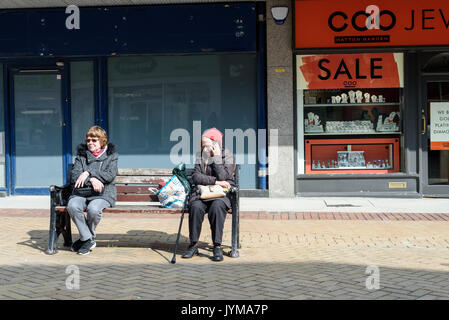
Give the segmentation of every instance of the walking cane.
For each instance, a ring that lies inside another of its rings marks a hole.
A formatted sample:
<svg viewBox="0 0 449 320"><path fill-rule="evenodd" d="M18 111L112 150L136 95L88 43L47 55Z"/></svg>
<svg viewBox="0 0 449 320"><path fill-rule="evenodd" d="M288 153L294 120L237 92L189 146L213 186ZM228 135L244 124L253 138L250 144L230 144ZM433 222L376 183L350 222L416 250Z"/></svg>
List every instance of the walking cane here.
<svg viewBox="0 0 449 320"><path fill-rule="evenodd" d="M172 260L171 261L172 265L176 263L176 253L178 248L181 231L183 220L184 214L190 197L190 193L188 193L186 197L184 205L182 210L180 222L179 228L176 241L175 248Z"/></svg>

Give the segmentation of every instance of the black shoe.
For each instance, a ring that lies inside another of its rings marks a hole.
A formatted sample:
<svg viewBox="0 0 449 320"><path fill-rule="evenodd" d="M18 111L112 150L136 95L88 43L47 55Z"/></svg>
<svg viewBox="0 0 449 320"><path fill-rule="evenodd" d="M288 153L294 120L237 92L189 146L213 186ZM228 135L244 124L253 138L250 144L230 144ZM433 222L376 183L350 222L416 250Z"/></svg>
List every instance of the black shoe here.
<svg viewBox="0 0 449 320"><path fill-rule="evenodd" d="M92 249L96 247L96 242L91 239L88 240L84 242L83 243L81 247L78 251L78 254L82 255L86 255L89 254Z"/></svg>
<svg viewBox="0 0 449 320"><path fill-rule="evenodd" d="M199 254L198 249L196 245L190 245L187 250L186 250L182 256L182 258L191 258L195 255L197 255Z"/></svg>
<svg viewBox="0 0 449 320"><path fill-rule="evenodd" d="M213 254L212 261L217 261L215 262L223 261L223 251L221 247L214 247L213 250Z"/></svg>
<svg viewBox="0 0 449 320"><path fill-rule="evenodd" d="M73 243L71 247L71 251L76 252L78 252L84 242L79 239Z"/></svg>

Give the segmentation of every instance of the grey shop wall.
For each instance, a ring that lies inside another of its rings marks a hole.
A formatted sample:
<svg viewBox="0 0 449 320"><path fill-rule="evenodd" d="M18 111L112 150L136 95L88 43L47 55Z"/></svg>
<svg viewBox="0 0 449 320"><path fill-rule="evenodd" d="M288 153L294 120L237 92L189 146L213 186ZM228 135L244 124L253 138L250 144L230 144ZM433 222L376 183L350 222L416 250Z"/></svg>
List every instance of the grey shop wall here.
<svg viewBox="0 0 449 320"><path fill-rule="evenodd" d="M389 176L354 176L350 177L346 176L338 178L338 177L329 178L324 176L319 178L297 180L296 183L297 196L338 196L361 197L369 197L373 196L382 197L406 197L415 198L420 197L418 190L418 176L407 176L403 174L394 174Z"/></svg>

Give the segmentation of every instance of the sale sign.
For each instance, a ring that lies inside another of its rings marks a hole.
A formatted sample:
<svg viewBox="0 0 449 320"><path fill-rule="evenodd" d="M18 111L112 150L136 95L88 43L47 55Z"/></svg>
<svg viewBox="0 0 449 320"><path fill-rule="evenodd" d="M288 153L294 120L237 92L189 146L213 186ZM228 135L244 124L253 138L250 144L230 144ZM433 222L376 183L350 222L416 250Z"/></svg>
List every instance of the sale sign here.
<svg viewBox="0 0 449 320"><path fill-rule="evenodd" d="M403 53L378 53L374 54L342 54L320 55L297 55L297 89L332 89L355 88L396 88L403 87Z"/></svg>
<svg viewBox="0 0 449 320"><path fill-rule="evenodd" d="M417 46L442 45L449 45L449 7L448 0L374 0L361 0L357 1L351 0L294 0L294 25L295 49L318 48L368 47Z"/></svg>
<svg viewBox="0 0 449 320"><path fill-rule="evenodd" d="M431 102L430 105L430 150L449 150L449 102Z"/></svg>

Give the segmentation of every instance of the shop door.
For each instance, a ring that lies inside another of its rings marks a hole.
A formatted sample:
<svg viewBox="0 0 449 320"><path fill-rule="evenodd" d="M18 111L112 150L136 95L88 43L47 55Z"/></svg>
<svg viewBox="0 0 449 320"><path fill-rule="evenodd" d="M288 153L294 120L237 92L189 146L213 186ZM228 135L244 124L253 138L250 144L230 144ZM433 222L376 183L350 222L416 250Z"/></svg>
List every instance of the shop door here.
<svg viewBox="0 0 449 320"><path fill-rule="evenodd" d="M421 135L421 152L422 192L424 196L437 197L449 197L449 75L429 76L423 78L423 85L424 99L421 111Z"/></svg>
<svg viewBox="0 0 449 320"><path fill-rule="evenodd" d="M62 185L64 180L64 173L65 163L63 155L63 128L66 124L63 120L62 71L57 69L28 70L23 69L10 72L10 96L11 148L10 193L15 194L48 194L49 185Z"/></svg>

